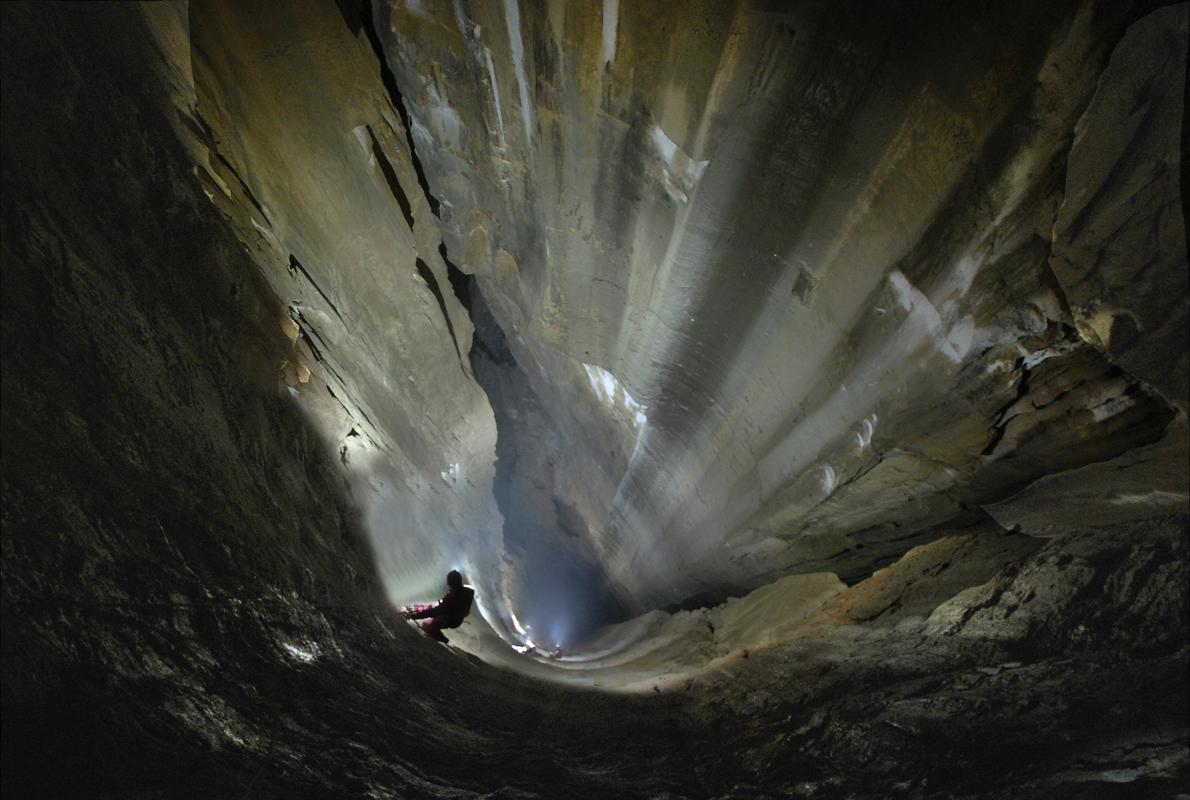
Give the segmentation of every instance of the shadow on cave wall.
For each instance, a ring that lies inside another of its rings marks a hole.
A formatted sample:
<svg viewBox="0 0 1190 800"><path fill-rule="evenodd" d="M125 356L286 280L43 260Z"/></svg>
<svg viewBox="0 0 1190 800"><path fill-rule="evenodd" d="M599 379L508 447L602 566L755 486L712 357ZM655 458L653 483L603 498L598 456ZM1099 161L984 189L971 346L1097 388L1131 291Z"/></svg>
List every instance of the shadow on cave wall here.
<svg viewBox="0 0 1190 800"><path fill-rule="evenodd" d="M569 503L555 475L570 444L535 393L529 379L507 345L504 334L484 300L477 280L463 273L447 259L454 291L470 312L475 330L470 358L473 374L490 399L498 430L496 472L492 489L504 519L505 542L510 557L519 564L516 614L523 624L531 626L534 640L550 649L574 643L603 625L624 620L628 614L611 589L606 573L590 548L590 532L582 515Z"/></svg>
<svg viewBox="0 0 1190 800"><path fill-rule="evenodd" d="M3 32L3 702L4 794L117 790L132 751L146 772L166 784L198 768L202 734L251 737L255 726L230 711L236 691L255 691L279 709L292 686L282 670L286 645L326 636L328 629L357 625L382 604L357 510L329 449L280 387L279 374L288 346L279 324L286 314L227 225L213 216L167 119L175 112L151 66L157 60L136 4L67 6L5 4ZM243 756L228 758L225 777L246 766ZM185 673L190 686L180 691L174 680Z"/></svg>

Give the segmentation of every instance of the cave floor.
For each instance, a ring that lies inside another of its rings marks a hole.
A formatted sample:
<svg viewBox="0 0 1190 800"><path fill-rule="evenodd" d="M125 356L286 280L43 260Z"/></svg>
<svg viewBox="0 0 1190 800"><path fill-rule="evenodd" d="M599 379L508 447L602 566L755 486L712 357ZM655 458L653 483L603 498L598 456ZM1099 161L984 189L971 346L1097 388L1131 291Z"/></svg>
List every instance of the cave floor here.
<svg viewBox="0 0 1190 800"><path fill-rule="evenodd" d="M645 692L611 693L549 684L485 664L464 653L426 640L387 610L306 605L180 604L173 608L31 609L6 620L6 635L43 643L42 652L70 650L76 671L24 695L44 698L38 705L5 702L5 784L21 796L102 797L753 798L782 797L1173 797L1187 785L1185 630L1170 629L1161 614L1184 614L1185 599L1174 596L1186 547L1181 521L1172 519L1139 548L1114 529L1056 541L933 612L928 622L894 612L881 622L817 625L776 646L735 653L709 669ZM1077 584L1059 600L1044 595L1057 567L1086 567L1085 583L1111 586L1112 607L1080 600ZM1028 621L1023 633L997 641L979 626L1005 616ZM1142 643L1120 637L1115 618L1144 635ZM1159 555L1172 556L1173 569L1153 567Z"/></svg>

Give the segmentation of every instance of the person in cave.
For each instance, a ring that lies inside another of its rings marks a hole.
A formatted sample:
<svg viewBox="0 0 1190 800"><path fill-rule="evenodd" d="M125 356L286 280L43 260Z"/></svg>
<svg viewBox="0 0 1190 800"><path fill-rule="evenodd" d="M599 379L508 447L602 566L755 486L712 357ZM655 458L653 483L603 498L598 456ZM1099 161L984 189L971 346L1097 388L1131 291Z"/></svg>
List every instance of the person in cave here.
<svg viewBox="0 0 1190 800"><path fill-rule="evenodd" d="M410 619L428 619L420 625L424 633L431 638L443 643L449 642L441 630L458 628L470 613L474 597L474 589L464 584L460 573L456 570L450 570L446 579L448 591L438 604L407 612L406 616Z"/></svg>

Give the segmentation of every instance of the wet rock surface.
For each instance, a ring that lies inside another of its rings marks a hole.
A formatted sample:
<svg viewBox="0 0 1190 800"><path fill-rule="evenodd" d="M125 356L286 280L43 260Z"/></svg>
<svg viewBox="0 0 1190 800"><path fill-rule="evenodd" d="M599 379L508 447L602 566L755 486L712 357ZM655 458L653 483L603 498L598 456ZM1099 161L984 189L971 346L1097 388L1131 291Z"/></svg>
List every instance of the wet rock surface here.
<svg viewBox="0 0 1190 800"><path fill-rule="evenodd" d="M1185 425L1177 339L1143 313L1161 286L1176 323L1179 264L1156 234L1156 259L1132 282L1126 265L1065 285L1103 225L1053 227L1064 192L1091 179L1098 101L1171 52L1136 44L1185 24L1185 3L1149 16L1075 5L1050 18L853 14L854 23L748 5L690 16L663 48L656 32L681 16L651 5L368 6L205 4L4 4L2 33L3 527L0 602L4 797L768 798L773 797L1175 797L1190 793ZM607 653L584 662L478 657L428 641L396 615L393 602L437 592L443 563L461 554L480 589L480 610L455 642L493 647L531 591L525 555L554 532L562 575L582 557L611 585L607 599L649 612L603 632ZM1167 207L1169 160L1135 159L1168 132L1176 93L1150 75L1149 114L1166 122L1135 133L1116 165L1161 163L1144 201ZM1086 328L1110 282L1112 314L1135 315L1152 349ZM1110 177L1085 214L1114 221ZM695 597L714 607L656 610ZM781 116L797 97L807 116Z"/></svg>

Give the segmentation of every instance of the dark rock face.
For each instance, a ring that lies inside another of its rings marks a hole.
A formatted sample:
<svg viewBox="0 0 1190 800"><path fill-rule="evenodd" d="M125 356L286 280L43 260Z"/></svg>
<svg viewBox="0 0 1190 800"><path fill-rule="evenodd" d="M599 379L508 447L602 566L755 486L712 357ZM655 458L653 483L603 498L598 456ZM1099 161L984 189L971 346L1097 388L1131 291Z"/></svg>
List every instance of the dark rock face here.
<svg viewBox="0 0 1190 800"><path fill-rule="evenodd" d="M713 686L699 712L709 721L724 708L751 708L762 722L746 729L747 785L772 785L779 775L804 796L1012 797L1095 797L1172 796L1187 785L1184 709L1189 688L1185 678L1187 603L1182 588L1187 572L1185 518L1176 518L1125 529L1089 530L1053 542L988 581L937 606L924 622L897 610L896 597L885 597L891 612L859 626L813 628L784 647L768 649L702 679ZM867 581L837 597L836 607L871 603ZM904 775L897 763L930 763L921 776ZM941 571L964 568L961 557L948 561Z"/></svg>
<svg viewBox="0 0 1190 800"><path fill-rule="evenodd" d="M591 447L613 446L618 439L614 421L609 420L576 442L566 436L576 429L560 426L537 396L525 374L510 353L501 332L481 298L472 308L478 346L470 354L475 377L491 399L499 433L493 491L505 521L505 545L511 559L518 563L517 584L507 587L511 595L524 598L529 611L517 619L540 633L539 641L559 644L576 642L604 622L623 619L625 613L615 602L595 553L591 551L585 515L567 502L584 496L586 487L574 483L576 478L584 475L582 453ZM624 464L629 454L608 453L608 462ZM614 475L596 477L611 481Z"/></svg>
<svg viewBox="0 0 1190 800"><path fill-rule="evenodd" d="M1189 337L1185 218L1180 193L1184 124L1181 119L1188 31L1185 4L1159 9L1132 26L1116 49L1076 130L1067 173L1066 199L1055 222L1052 267L1084 336L1109 352L1114 362L1158 388L1165 397L1187 411L1188 369L1185 343Z"/></svg>
<svg viewBox="0 0 1190 800"><path fill-rule="evenodd" d="M239 712L213 684L254 663L283 663L289 644L326 637L335 628L323 608L371 608L376 602L374 570L344 478L289 397L277 395L278 366L294 355L276 320L285 316L226 223L212 216L170 126L170 99L148 65L155 63L151 36L135 6L41 7L18 5L4 9L3 422L4 462L3 570L5 794L39 796L185 784L183 751L202 742L213 748L239 727ZM219 644L241 640L240 657Z"/></svg>
<svg viewBox="0 0 1190 800"><path fill-rule="evenodd" d="M1172 797L1190 792L1187 491L1185 252L1176 183L1187 4L1134 16L1118 3L993 11L859 6L842 15L757 5L529 4L154 4L2 5L2 604L3 793L5 797L872 798ZM567 661L525 660L495 638L563 591L592 621L649 611L603 631ZM426 597L456 558L479 588L480 608L447 649L423 639L395 614L391 603ZM713 609L657 610L692 597L731 599ZM552 568L555 585L528 579Z"/></svg>

